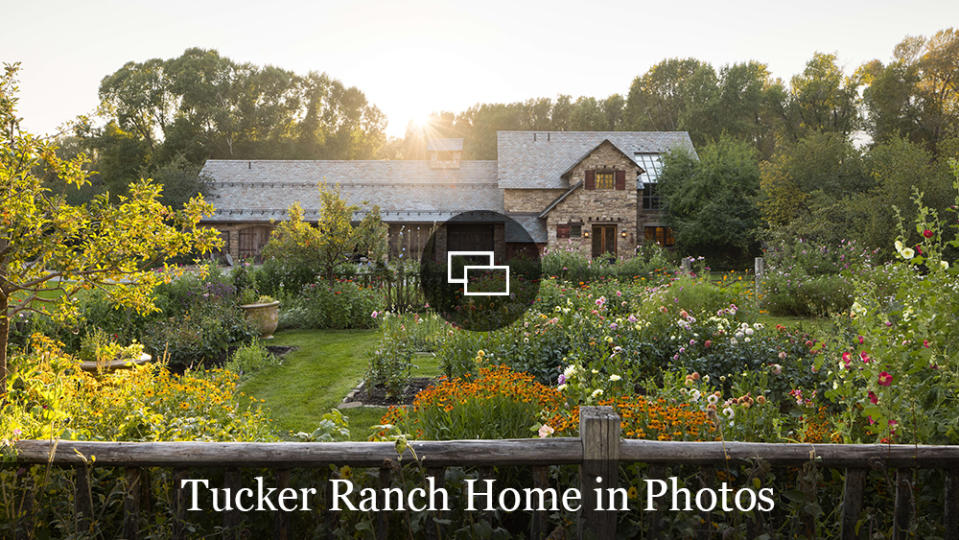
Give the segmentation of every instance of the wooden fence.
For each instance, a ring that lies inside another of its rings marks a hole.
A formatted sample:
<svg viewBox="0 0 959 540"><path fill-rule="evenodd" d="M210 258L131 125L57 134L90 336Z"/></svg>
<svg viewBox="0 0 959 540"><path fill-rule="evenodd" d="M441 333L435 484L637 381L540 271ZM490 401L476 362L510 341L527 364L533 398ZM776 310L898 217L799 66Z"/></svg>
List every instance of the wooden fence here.
<svg viewBox="0 0 959 540"><path fill-rule="evenodd" d="M894 538L905 538L915 511L912 481L914 469L940 469L945 476L944 523L947 540L959 540L959 446L796 444L725 442L675 442L620 439L620 419L610 407L585 407L581 409L580 438L414 442L403 456L398 456L393 443L355 442L313 443L271 443L18 441L16 460L1 465L34 466L74 467L77 471L75 506L82 520L94 514L89 485L91 456L97 467L124 468L124 538L137 539L140 508L149 507L149 490L142 489L149 467L170 468L177 484L188 468L223 468L225 487L238 488L240 468L266 468L275 470L277 487L288 487L290 469L322 467L331 464L378 469L380 486L387 486L399 464L417 461L441 483L445 467L531 466L535 487L547 488L549 465L579 465L583 499L578 524L579 535L595 538L615 538L616 513L597 511L594 490L585 488L584 480L602 476L606 487L615 487L620 463L649 463L649 478L664 478L666 465L717 467L765 462L774 467L801 466L814 460L820 467L845 469L840 529L842 539L858 538L855 528L861 514L866 473L873 468L895 469ZM187 537L181 523L186 514L182 490L177 490L175 537ZM546 513L536 513L531 520L530 538L546 537ZM280 511L275 516L275 538L290 538L289 517ZM376 514L375 538L388 538L386 512ZM223 515L225 529L235 528L241 517L229 512ZM650 529L655 533L658 512L650 512ZM436 537L439 527L426 527L426 537Z"/></svg>

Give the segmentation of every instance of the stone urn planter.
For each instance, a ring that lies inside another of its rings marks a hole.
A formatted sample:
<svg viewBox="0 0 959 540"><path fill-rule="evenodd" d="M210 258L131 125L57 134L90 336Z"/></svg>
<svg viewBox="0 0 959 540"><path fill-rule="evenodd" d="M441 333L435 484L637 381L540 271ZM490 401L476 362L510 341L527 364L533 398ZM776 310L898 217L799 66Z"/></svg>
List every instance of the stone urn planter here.
<svg viewBox="0 0 959 540"><path fill-rule="evenodd" d="M139 357L135 358L116 359L111 361L104 362L88 361L81 362L80 366L83 371L92 372L108 372L144 364L152 360L152 356L146 353L141 353Z"/></svg>
<svg viewBox="0 0 959 540"><path fill-rule="evenodd" d="M242 309L247 320L257 327L261 335L262 339L272 339L278 324L279 301L273 301L262 303L246 304L238 306Z"/></svg>

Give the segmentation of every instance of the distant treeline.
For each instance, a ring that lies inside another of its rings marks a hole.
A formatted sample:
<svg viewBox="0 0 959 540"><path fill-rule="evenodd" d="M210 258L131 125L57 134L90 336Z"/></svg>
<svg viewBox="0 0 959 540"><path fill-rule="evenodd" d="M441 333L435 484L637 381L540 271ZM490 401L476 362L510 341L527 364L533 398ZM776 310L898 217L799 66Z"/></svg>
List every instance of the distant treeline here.
<svg viewBox="0 0 959 540"><path fill-rule="evenodd" d="M894 203L908 217L914 207L909 200L914 186L922 189L933 208L944 209L951 200L951 177L946 159L959 156L959 31L947 28L930 37L907 37L893 49L891 61L872 60L846 74L832 54L815 53L802 71L787 82L771 76L766 65L753 61L716 67L693 58L664 60L634 79L627 93L602 98L561 96L513 103L482 103L461 112L436 112L426 128L410 128L403 138L387 140L384 116L360 91L321 73L298 74L276 67L237 63L212 50L190 49L177 58L130 62L103 79L99 92L101 103L96 118L80 117L62 143L63 153L87 152L97 173L93 187L69 196L84 199L98 192L122 193L133 179L149 175L164 184L167 203L178 204L204 187L196 172L206 159L423 159L425 134L464 138L465 159L496 159L496 130L688 130L704 162L699 165L671 157L662 192L681 250L695 252L706 248L741 258L757 252L760 241L772 231L794 236L806 233L832 241L842 238L861 240L865 247L886 249L894 230L891 207Z"/></svg>

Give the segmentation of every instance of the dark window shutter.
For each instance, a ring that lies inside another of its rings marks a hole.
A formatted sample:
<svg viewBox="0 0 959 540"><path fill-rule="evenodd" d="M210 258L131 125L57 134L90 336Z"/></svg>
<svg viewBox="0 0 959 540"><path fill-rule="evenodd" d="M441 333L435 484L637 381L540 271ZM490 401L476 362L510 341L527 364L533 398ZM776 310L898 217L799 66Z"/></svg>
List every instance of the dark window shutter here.
<svg viewBox="0 0 959 540"><path fill-rule="evenodd" d="M561 224L556 226L556 233L557 239L565 239L570 238L570 225L566 224Z"/></svg>
<svg viewBox="0 0 959 540"><path fill-rule="evenodd" d="M619 170L615 170L615 190L625 190L625 171Z"/></svg>
<svg viewBox="0 0 959 540"><path fill-rule="evenodd" d="M585 173L585 190L595 190L595 171L591 170L587 170Z"/></svg>

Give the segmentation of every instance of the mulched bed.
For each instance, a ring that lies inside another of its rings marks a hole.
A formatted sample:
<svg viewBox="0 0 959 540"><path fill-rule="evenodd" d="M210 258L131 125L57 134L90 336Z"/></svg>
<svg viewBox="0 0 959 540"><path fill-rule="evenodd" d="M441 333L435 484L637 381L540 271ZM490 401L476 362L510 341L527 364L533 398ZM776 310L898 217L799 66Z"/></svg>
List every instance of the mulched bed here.
<svg viewBox="0 0 959 540"><path fill-rule="evenodd" d="M343 401L344 404L351 403L361 404L365 406L390 406L407 405L411 404L414 398L419 392L436 383L436 378L424 377L413 377L404 388L400 395L388 397L384 388L380 387L373 388L371 393L362 382Z"/></svg>

